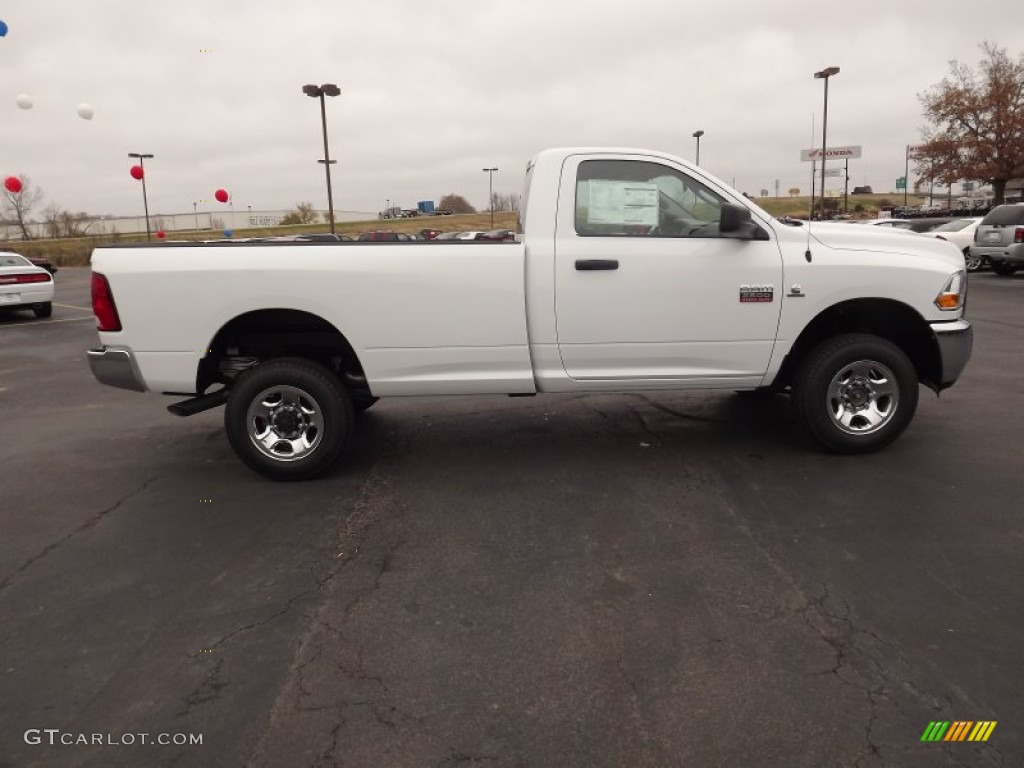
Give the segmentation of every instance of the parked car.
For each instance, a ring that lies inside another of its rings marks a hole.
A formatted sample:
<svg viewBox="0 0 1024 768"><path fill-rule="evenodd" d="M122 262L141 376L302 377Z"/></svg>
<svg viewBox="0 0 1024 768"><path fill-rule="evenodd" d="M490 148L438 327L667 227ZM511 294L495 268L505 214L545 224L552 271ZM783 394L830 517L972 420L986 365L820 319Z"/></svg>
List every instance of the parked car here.
<svg viewBox="0 0 1024 768"><path fill-rule="evenodd" d="M953 217L928 217L924 218L904 219L895 218L870 220L862 223L896 229L903 229L918 233L928 232L937 227L952 221Z"/></svg>
<svg viewBox="0 0 1024 768"><path fill-rule="evenodd" d="M54 294L54 283L52 274L46 269L34 265L26 258L16 253L8 251L0 251L0 309L20 310L31 309L37 318L51 317L52 311L52 302Z"/></svg>
<svg viewBox="0 0 1024 768"><path fill-rule="evenodd" d="M52 275L57 273L58 269L48 258L42 257L26 257L31 264L47 270Z"/></svg>
<svg viewBox="0 0 1024 768"><path fill-rule="evenodd" d="M407 234L390 231L372 231L360 234L358 238L358 242L407 242L409 238Z"/></svg>
<svg viewBox="0 0 1024 768"><path fill-rule="evenodd" d="M975 231L984 217L967 217L954 220L930 230L927 234L953 243L964 253L967 271L974 272L980 269L984 264L984 259L980 257L974 257L970 255L970 247L973 242Z"/></svg>
<svg viewBox="0 0 1024 768"><path fill-rule="evenodd" d="M856 223L883 228L888 230L901 231L911 231L911 221L906 219L886 218L878 219L857 221Z"/></svg>
<svg viewBox="0 0 1024 768"><path fill-rule="evenodd" d="M1024 264L1024 203L1003 204L994 208L982 219L975 232L974 241L970 248L971 257L977 259L985 259L991 264L993 271L1002 276L1011 276Z"/></svg>
<svg viewBox="0 0 1024 768"><path fill-rule="evenodd" d="M461 233L457 232L443 232L436 235L433 239L439 241L447 241L454 240L458 239Z"/></svg>
<svg viewBox="0 0 1024 768"><path fill-rule="evenodd" d="M482 240L503 241L516 239L514 230L506 229L495 229L483 233L478 239Z"/></svg>
<svg viewBox="0 0 1024 768"><path fill-rule="evenodd" d="M431 229L423 229L418 233L424 238L422 239L431 240L436 238L443 233L441 230Z"/></svg>
<svg viewBox="0 0 1024 768"><path fill-rule="evenodd" d="M466 231L456 233L455 239L460 240L474 240L483 239L484 232L480 231Z"/></svg>
<svg viewBox="0 0 1024 768"><path fill-rule="evenodd" d="M332 242L353 241L353 238L345 234L319 233L310 233L296 236L296 241L313 242Z"/></svg>

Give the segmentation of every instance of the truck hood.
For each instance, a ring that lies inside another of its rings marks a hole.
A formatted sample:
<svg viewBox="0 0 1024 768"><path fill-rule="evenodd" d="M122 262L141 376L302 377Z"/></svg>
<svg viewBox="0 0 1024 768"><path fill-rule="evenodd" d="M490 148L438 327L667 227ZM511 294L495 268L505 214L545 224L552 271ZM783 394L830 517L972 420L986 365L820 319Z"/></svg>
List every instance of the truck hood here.
<svg viewBox="0 0 1024 768"><path fill-rule="evenodd" d="M922 234L904 231L886 231L877 227L839 222L813 222L810 227L811 237L827 247L843 250L865 252L877 252L883 254L900 254L942 259L954 267L963 266L963 255L957 247L948 241L941 240L926 233Z"/></svg>

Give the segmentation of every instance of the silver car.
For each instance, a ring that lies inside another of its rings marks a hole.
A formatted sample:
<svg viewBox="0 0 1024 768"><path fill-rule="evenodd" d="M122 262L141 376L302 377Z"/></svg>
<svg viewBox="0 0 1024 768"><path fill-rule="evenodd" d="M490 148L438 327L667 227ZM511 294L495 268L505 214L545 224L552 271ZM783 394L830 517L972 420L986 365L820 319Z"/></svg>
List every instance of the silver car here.
<svg viewBox="0 0 1024 768"><path fill-rule="evenodd" d="M987 260L997 274L1004 276L1011 275L1024 265L1024 203L998 205L986 215L975 231L974 242L970 248L970 257L980 260Z"/></svg>

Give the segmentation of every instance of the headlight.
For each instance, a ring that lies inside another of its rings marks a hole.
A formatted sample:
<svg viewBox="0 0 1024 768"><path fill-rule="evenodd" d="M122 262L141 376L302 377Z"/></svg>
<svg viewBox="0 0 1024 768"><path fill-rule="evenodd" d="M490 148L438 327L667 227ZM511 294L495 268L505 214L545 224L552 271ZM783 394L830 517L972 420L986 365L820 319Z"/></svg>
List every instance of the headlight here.
<svg viewBox="0 0 1024 768"><path fill-rule="evenodd" d="M967 288L967 280L965 271L961 270L956 272L950 276L942 290L935 299L934 303L940 310L947 311L960 310L963 306L965 301Z"/></svg>

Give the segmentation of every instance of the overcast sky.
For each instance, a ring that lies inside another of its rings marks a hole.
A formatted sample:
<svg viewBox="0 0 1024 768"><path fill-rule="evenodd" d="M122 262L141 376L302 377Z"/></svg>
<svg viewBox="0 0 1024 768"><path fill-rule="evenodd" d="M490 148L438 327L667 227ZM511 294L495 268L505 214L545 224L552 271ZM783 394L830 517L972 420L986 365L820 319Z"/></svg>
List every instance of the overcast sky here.
<svg viewBox="0 0 1024 768"><path fill-rule="evenodd" d="M377 212L388 198L404 207L454 191L485 208L488 166L496 166L495 191L519 193L526 163L540 148L569 145L637 146L670 152L694 160L694 131L702 128L701 165L755 197L763 189L809 188L809 164L799 162L799 150L820 144L823 87L812 72L834 64L842 71L830 81L828 145L863 145L863 159L851 162L851 182L889 191L903 170L905 144L918 141L923 120L918 95L943 79L953 59L976 65L985 38L1019 55L1023 47L1024 2L994 0L864 3L644 0L430 0L273 1L269 0L18 0L0 4L0 17L10 29L0 40L0 176L27 174L53 204L97 214L140 215L140 187L130 177L128 152L153 153L146 165L150 212L168 214L210 208L216 188L230 190L236 211L289 208L301 200L326 209L319 103L301 93L303 83L337 83L343 94L326 102L336 209ZM91 122L75 115L82 101L95 107ZM15 106L19 93L33 98L32 110Z"/></svg>

